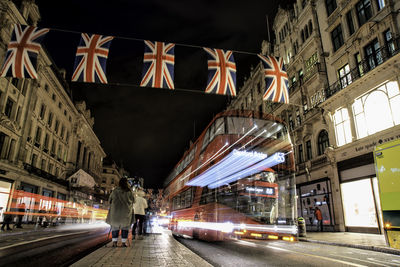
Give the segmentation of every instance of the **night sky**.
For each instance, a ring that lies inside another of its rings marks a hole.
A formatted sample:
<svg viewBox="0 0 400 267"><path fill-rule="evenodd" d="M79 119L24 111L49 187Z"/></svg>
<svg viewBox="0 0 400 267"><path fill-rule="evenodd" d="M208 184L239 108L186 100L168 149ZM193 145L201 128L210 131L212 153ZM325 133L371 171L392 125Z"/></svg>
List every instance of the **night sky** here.
<svg viewBox="0 0 400 267"><path fill-rule="evenodd" d="M109 35L117 37L111 42L107 64L108 85L79 83L69 83L73 93L73 101L85 100L95 119L94 129L106 153L130 172L131 176L139 176L144 178L146 188L162 188L164 180L189 147L190 141L195 141L214 116L225 108L229 97L203 93L207 82L207 55L201 48L177 45L181 44L255 53L260 53L262 40L267 39L266 15L268 15L271 27L278 3L283 5L291 1L228 1L206 0L199 1L151 0L120 0L104 1L74 0L64 1L36 0L42 17L37 26L64 31L51 31L46 36L43 44L58 67L67 70L67 81L71 79L76 50L82 32ZM142 39L175 43L175 90L138 87L142 76L143 46ZM260 59L253 55L234 53L237 69L237 91L243 84L244 77L249 75L251 65L255 66Z"/></svg>

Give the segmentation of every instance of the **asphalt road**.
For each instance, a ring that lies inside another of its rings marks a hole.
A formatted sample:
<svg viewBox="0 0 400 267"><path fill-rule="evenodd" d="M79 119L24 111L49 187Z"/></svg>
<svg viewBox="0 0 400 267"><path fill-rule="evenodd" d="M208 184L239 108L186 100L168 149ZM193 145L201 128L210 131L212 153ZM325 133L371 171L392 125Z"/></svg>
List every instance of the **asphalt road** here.
<svg viewBox="0 0 400 267"><path fill-rule="evenodd" d="M305 242L266 241L250 240L236 240L220 242L208 242L178 237L176 239L206 260L214 266L315 266L321 266L325 267L332 266L400 266L400 256L359 249L327 245Z"/></svg>
<svg viewBox="0 0 400 267"><path fill-rule="evenodd" d="M56 230L42 231L32 231L13 235L1 236L0 249L0 266L68 266L72 263L105 243L108 239L109 227L97 225L91 226L67 228L60 228Z"/></svg>

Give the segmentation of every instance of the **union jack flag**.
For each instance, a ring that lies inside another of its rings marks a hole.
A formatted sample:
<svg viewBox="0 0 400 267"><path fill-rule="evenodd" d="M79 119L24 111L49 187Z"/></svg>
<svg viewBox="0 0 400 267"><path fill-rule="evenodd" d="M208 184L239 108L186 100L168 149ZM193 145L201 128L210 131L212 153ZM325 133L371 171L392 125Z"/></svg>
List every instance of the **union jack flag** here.
<svg viewBox="0 0 400 267"><path fill-rule="evenodd" d="M165 88L174 89L174 61L175 63L174 50L175 44L172 43L154 42L146 40L144 42L145 46L143 71L142 80L140 86L149 86L157 88Z"/></svg>
<svg viewBox="0 0 400 267"><path fill-rule="evenodd" d="M11 76L17 78L28 78L37 79L37 73L34 66L36 66L37 56L41 48L41 42L44 36L50 30L46 28L38 28L30 26L15 24L11 40L8 45L8 49L6 55L5 60L0 73L1 77Z"/></svg>
<svg viewBox="0 0 400 267"><path fill-rule="evenodd" d="M207 86L205 91L208 93L212 93L225 95L236 96L236 67L232 51L225 51L220 49L216 49L204 48L208 55L208 70L209 70Z"/></svg>
<svg viewBox="0 0 400 267"><path fill-rule="evenodd" d="M262 61L264 67L264 71L266 84L266 90L263 96L263 100L269 100L275 102L289 103L289 95L288 76L285 69L283 59L281 58L276 58L272 56L267 56L259 55Z"/></svg>
<svg viewBox="0 0 400 267"><path fill-rule="evenodd" d="M106 70L106 62L108 57L109 49L111 42L114 37L110 36L105 36L93 34L82 33L79 45L77 49L73 73L72 77L72 81L87 82L92 82L107 83Z"/></svg>

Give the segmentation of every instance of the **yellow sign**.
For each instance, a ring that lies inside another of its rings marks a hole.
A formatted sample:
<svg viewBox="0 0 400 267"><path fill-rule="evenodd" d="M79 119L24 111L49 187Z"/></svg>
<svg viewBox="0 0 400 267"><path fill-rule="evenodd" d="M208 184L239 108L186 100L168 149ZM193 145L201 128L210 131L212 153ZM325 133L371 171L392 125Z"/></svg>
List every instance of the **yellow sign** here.
<svg viewBox="0 0 400 267"><path fill-rule="evenodd" d="M389 142L382 145L376 146L374 154L376 171L379 181L379 185L382 209L383 211L387 211L400 210L400 139L395 141Z"/></svg>

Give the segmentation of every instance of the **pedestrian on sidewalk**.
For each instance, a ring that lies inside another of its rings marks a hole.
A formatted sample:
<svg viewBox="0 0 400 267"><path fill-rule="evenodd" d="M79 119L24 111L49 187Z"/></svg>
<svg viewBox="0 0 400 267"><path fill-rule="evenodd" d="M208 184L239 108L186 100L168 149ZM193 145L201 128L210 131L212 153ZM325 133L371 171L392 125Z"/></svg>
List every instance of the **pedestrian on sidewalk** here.
<svg viewBox="0 0 400 267"><path fill-rule="evenodd" d="M25 203L21 203L17 205L18 214L17 218L17 222L16 223L14 226L14 227L19 228L23 228L22 225L22 221L26 208Z"/></svg>
<svg viewBox="0 0 400 267"><path fill-rule="evenodd" d="M122 247L127 247L126 243L132 218L132 207L135 199L130 187L126 178L121 178L119 182L119 186L112 191L109 198L110 208L106 220L107 223L111 225L112 235L113 247L117 247L117 243L120 229L121 231L121 235Z"/></svg>
<svg viewBox="0 0 400 267"><path fill-rule="evenodd" d="M4 229L7 225L7 230L11 230L13 229L9 227L11 226L9 226L13 219L13 216L7 212L2 213L4 214L3 221L2 225L1 230L4 231Z"/></svg>
<svg viewBox="0 0 400 267"><path fill-rule="evenodd" d="M316 206L314 213L315 217L317 220L317 231L323 232L323 219L321 210L317 207Z"/></svg>
<svg viewBox="0 0 400 267"><path fill-rule="evenodd" d="M145 219L145 213L146 215L145 209L148 207L147 200L144 198L145 194L142 190L139 190L136 195L136 199L134 205L133 204L134 209L135 219L132 230L132 239L135 239L136 228L138 228L138 239L143 239L143 226Z"/></svg>

